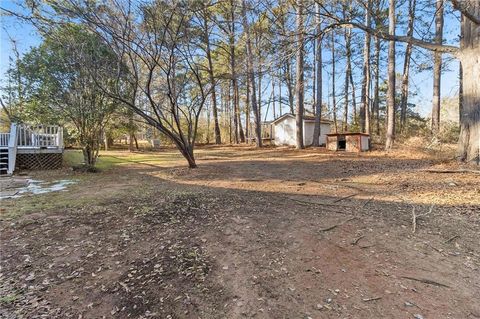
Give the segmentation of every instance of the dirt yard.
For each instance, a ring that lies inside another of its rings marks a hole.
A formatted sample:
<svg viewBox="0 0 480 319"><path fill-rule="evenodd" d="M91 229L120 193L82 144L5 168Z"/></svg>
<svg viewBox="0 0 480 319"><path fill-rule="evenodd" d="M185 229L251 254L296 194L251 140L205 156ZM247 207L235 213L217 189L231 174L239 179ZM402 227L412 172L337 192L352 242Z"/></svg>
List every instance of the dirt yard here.
<svg viewBox="0 0 480 319"><path fill-rule="evenodd" d="M453 163L434 160L427 154L416 152L388 154L377 152L361 154L331 153L321 150L266 149L259 151L245 147L200 148L197 153L199 169L185 169L185 162L172 150L150 153L107 152L100 159L114 164L98 173L78 173L69 169L52 172L29 172L31 178L49 181L71 179L77 181L61 191L2 200L0 228L1 234L0 318L426 318L480 318L480 175L473 173L433 173L424 170L435 168L457 168Z"/></svg>

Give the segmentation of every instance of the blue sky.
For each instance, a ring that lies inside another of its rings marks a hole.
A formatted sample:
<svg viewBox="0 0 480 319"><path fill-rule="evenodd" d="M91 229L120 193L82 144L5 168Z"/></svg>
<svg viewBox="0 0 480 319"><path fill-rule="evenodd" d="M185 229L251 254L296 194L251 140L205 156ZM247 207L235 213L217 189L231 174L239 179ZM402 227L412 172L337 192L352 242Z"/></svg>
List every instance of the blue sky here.
<svg viewBox="0 0 480 319"><path fill-rule="evenodd" d="M4 74L8 67L9 61L9 57L14 55L10 37L16 41L18 50L22 54L28 51L32 47L41 44L41 39L32 26L26 23L22 23L12 17L1 16L0 53L0 74ZM411 89L416 89L418 95L411 98L409 101L417 105L417 111L424 116L429 115L431 106L433 80L431 71L424 71L419 73L412 71L411 82ZM445 97L455 96L458 92L458 63L455 59L448 63L448 71L444 71L442 78L441 95ZM455 44L459 31L459 24L457 15L449 13L445 17L444 33L447 43ZM339 94L343 88L345 64L339 61L337 68L337 89ZM397 43L397 72L401 74L403 66L403 58L404 44ZM327 92L330 94L331 89L326 86L332 84L328 76L331 68L327 65L324 71L324 101L327 101ZM0 0L1 6L11 10L16 10L18 9L14 2L10 0ZM329 49L324 49L324 61L330 60ZM424 50L419 50L426 58L433 57L432 53ZM306 91L306 102L311 101L311 92ZM270 96L271 90L267 89L264 95L266 100ZM399 26L397 33L401 34L405 31ZM384 78L386 75L386 67L381 69ZM357 70L356 72L360 72L360 65L354 66ZM272 113L270 109L267 119L272 117ZM284 95L287 93L285 86L282 90ZM384 54L381 59L386 63L386 58ZM287 105L283 105L284 113L287 109ZM307 58L311 58L311 53L309 53ZM360 96L358 91L357 98ZM309 77L308 81L312 81Z"/></svg>

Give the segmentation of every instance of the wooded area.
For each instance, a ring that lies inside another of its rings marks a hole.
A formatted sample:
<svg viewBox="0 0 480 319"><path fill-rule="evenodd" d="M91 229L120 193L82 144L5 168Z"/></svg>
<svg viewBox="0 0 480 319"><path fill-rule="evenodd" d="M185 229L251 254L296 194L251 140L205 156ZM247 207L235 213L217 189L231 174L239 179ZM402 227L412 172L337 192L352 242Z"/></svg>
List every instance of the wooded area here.
<svg viewBox="0 0 480 319"><path fill-rule="evenodd" d="M396 136L407 137L428 131L427 139L441 136L441 87L442 69L453 63L460 63L458 157L461 162L480 164L480 155L479 23L480 1L414 0L403 1L393 0L319 1L246 1L153 1L115 0L99 2L67 0L43 2L32 1L20 4L16 11L2 7L2 12L34 26L44 41L39 46L22 55L15 51L3 90L2 109L12 122L44 122L72 126L77 144L83 148L87 165L94 165L100 146L119 128L128 134L132 144L139 122L146 123L176 146L192 168L196 166L194 151L196 143L253 143L262 148L262 123L288 112L296 115L296 137L298 150L304 148L302 120L305 115L316 116L314 137L320 136L320 119L334 120L335 130L368 133L387 150L392 149ZM432 73L433 81L431 110L429 123L418 114L411 100L412 88L412 59L416 59L415 68ZM458 39L444 36L445 15L450 22L458 18ZM318 138L313 138L313 146L318 146Z"/></svg>
<svg viewBox="0 0 480 319"><path fill-rule="evenodd" d="M138 318L305 318L411 318L480 318L480 0L5 0L0 2L2 52L10 56L0 66L0 144L0 318Z"/></svg>

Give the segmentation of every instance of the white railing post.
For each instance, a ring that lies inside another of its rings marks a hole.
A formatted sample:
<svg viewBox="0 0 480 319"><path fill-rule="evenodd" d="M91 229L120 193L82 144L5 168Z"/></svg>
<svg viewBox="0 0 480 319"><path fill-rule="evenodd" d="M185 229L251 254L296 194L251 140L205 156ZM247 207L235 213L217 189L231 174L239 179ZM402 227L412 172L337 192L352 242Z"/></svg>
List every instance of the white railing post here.
<svg viewBox="0 0 480 319"><path fill-rule="evenodd" d="M10 129L10 135L8 147L8 168L7 173L12 175L15 169L16 160L17 146L18 145L17 140L17 133L18 129L16 123L12 123Z"/></svg>
<svg viewBox="0 0 480 319"><path fill-rule="evenodd" d="M60 126L58 128L57 136L58 140L57 144L60 149L64 149L63 132L63 128L64 127Z"/></svg>

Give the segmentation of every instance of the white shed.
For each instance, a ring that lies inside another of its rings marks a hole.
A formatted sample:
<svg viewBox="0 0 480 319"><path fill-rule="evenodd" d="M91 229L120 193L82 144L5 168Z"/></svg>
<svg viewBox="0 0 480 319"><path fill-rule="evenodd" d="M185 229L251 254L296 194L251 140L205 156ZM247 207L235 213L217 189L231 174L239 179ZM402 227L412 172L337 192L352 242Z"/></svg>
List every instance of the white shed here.
<svg viewBox="0 0 480 319"><path fill-rule="evenodd" d="M295 114L287 113L272 122L273 127L274 143L276 145L287 145L296 146L296 125ZM303 116L303 131L304 145L308 146L313 144L313 135L315 123L315 116ZM333 122L328 120L321 120L320 131L319 144L322 145L326 144L326 134L328 134L332 131Z"/></svg>

